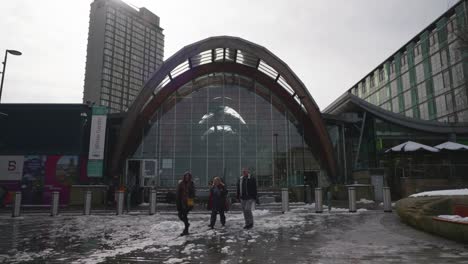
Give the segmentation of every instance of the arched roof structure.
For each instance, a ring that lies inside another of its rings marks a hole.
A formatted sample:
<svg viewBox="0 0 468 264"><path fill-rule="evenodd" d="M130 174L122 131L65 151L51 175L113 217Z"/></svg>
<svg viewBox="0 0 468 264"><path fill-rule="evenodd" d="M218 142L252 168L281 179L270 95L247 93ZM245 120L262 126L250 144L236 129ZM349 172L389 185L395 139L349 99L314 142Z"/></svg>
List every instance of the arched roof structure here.
<svg viewBox="0 0 468 264"><path fill-rule="evenodd" d="M141 135L141 129L146 125L163 101L185 84L198 77L209 73L226 72L244 75L249 77L269 88L284 100L288 107L306 117L307 121L303 123L306 133L311 133L314 139L315 151L331 177L336 176L336 163L331 142L320 112L319 108L303 83L291 69L285 63L264 47L237 37L220 36L208 38L184 47L164 62L147 82L127 112L122 124L118 141L112 154L111 173L118 174L122 167L123 162L138 146Z"/></svg>

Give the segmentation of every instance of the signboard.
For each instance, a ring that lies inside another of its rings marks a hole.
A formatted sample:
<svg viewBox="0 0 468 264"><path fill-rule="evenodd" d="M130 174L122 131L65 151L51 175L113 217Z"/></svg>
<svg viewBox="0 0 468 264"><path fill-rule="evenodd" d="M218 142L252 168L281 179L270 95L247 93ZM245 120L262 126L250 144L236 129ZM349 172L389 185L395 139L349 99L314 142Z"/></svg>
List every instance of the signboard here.
<svg viewBox="0 0 468 264"><path fill-rule="evenodd" d="M106 130L106 125L107 117L101 115L97 116L93 115L92 117L91 130L90 139L89 154L88 158L92 160L100 160L104 159L105 134Z"/></svg>
<svg viewBox="0 0 468 264"><path fill-rule="evenodd" d="M89 177L102 177L103 167L103 160L88 160L87 169L88 178Z"/></svg>
<svg viewBox="0 0 468 264"><path fill-rule="evenodd" d="M103 107L95 106L92 111L92 118L91 127L90 142L88 160L88 177L103 177L103 166L104 152L106 132L107 108Z"/></svg>
<svg viewBox="0 0 468 264"><path fill-rule="evenodd" d="M9 180L18 181L22 179L23 174L24 156L0 156L0 180Z"/></svg>

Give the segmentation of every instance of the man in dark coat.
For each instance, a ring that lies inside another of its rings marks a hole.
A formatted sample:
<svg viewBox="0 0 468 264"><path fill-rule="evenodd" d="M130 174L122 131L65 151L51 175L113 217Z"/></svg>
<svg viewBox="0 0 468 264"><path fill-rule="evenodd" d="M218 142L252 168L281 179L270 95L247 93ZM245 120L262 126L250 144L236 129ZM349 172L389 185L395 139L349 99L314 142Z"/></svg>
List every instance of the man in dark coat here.
<svg viewBox="0 0 468 264"><path fill-rule="evenodd" d="M226 202L226 198L228 191L223 183L219 177L215 177L213 181L213 185L210 189L209 203L209 207L212 210L209 228L213 229L216 221L217 213L221 214L220 215L220 220L223 227L225 224L225 218Z"/></svg>
<svg viewBox="0 0 468 264"><path fill-rule="evenodd" d="M183 233L182 231L181 237L189 234L188 230L190 225L189 223L188 216L189 211L193 208L193 200L195 196L195 188L194 184L192 180L192 176L190 172L185 172L182 180L180 180L177 187L176 196L176 203L178 214L179 219L183 222L185 227Z"/></svg>
<svg viewBox="0 0 468 264"><path fill-rule="evenodd" d="M252 176L250 174L248 169L244 168L242 172L242 175L239 180L237 184L237 199L240 200L243 212L245 223L244 229L252 229L254 222L253 220L252 207L256 200L257 196L257 186L256 179Z"/></svg>

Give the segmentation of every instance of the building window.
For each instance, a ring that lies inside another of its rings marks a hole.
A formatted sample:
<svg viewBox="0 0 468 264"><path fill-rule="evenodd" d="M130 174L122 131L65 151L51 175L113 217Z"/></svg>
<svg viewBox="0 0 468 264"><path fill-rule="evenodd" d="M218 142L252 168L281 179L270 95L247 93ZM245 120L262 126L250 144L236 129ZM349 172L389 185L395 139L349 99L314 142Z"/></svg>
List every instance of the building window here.
<svg viewBox="0 0 468 264"><path fill-rule="evenodd" d="M395 63L392 61L390 65L390 74L394 74L395 72Z"/></svg>
<svg viewBox="0 0 468 264"><path fill-rule="evenodd" d="M455 94L456 106L457 108L455 109L460 109L467 108L468 106L466 89L467 88L463 87L462 88L455 90Z"/></svg>
<svg viewBox="0 0 468 264"><path fill-rule="evenodd" d="M402 55L401 59L401 63L402 67L406 65L407 63L407 57L406 52Z"/></svg>
<svg viewBox="0 0 468 264"><path fill-rule="evenodd" d="M436 43L436 34L435 32L431 34L429 38L430 45L431 47L435 45Z"/></svg>
<svg viewBox="0 0 468 264"><path fill-rule="evenodd" d="M441 68L441 64L440 55L439 53L435 53L432 57L431 55L431 60L432 72L435 73L439 72Z"/></svg>
<svg viewBox="0 0 468 264"><path fill-rule="evenodd" d="M455 87L462 83L463 83L464 79L463 67L463 63L460 63L452 67L452 70L453 84Z"/></svg>
<svg viewBox="0 0 468 264"><path fill-rule="evenodd" d="M361 88L361 95L364 95L366 92L366 85L365 80L363 83L362 81Z"/></svg>
<svg viewBox="0 0 468 264"><path fill-rule="evenodd" d="M404 103L405 109L410 107L412 106L412 102L411 91L408 91L404 93Z"/></svg>
<svg viewBox="0 0 468 264"><path fill-rule="evenodd" d="M415 68L416 78L416 82L419 83L423 81L424 81L425 78L424 73L424 68L423 63L418 64Z"/></svg>
<svg viewBox="0 0 468 264"><path fill-rule="evenodd" d="M410 87L409 73L407 72L405 73L401 76L402 80L403 88L404 91L408 90L411 86Z"/></svg>
<svg viewBox="0 0 468 264"><path fill-rule="evenodd" d="M397 82L395 79L394 82L393 80L390 84L392 98L393 97L398 95Z"/></svg>
<svg viewBox="0 0 468 264"><path fill-rule="evenodd" d="M413 118L413 109L408 109L405 113L406 116L408 117Z"/></svg>
<svg viewBox="0 0 468 264"><path fill-rule="evenodd" d="M420 118L424 120L428 120L429 118L428 107L427 103L422 103L424 104L420 104L419 107Z"/></svg>
<svg viewBox="0 0 468 264"><path fill-rule="evenodd" d="M444 95L437 97L435 100L437 112L437 116L441 116L447 114L446 96Z"/></svg>
<svg viewBox="0 0 468 264"><path fill-rule="evenodd" d="M371 88L375 86L374 76L371 76L370 79L370 86Z"/></svg>
<svg viewBox="0 0 468 264"><path fill-rule="evenodd" d="M395 97L392 101L392 108L393 112L397 113L401 112L399 110L399 102L398 97Z"/></svg>
<svg viewBox="0 0 468 264"><path fill-rule="evenodd" d="M414 49L414 56L416 57L420 55L421 55L421 45L419 44L417 44Z"/></svg>
<svg viewBox="0 0 468 264"><path fill-rule="evenodd" d="M443 81L443 77L442 74L438 74L433 76L433 84L434 90L436 95L440 93L440 91L442 91L444 87Z"/></svg>
<svg viewBox="0 0 468 264"><path fill-rule="evenodd" d="M420 102L426 100L427 95L426 90L426 85L424 82L422 83L417 86L418 98Z"/></svg>
<svg viewBox="0 0 468 264"><path fill-rule="evenodd" d="M99 103L103 106L104 106L108 107L109 105L109 101L105 100L101 100L101 103Z"/></svg>
<svg viewBox="0 0 468 264"><path fill-rule="evenodd" d="M466 111L462 111L458 113L458 122L468 122L468 110L464 110Z"/></svg>
<svg viewBox="0 0 468 264"><path fill-rule="evenodd" d="M448 66L447 50L445 49L444 49L440 51L441 59L441 67L443 68Z"/></svg>
<svg viewBox="0 0 468 264"><path fill-rule="evenodd" d="M384 81L385 79L385 72L382 68L379 72L379 81Z"/></svg>

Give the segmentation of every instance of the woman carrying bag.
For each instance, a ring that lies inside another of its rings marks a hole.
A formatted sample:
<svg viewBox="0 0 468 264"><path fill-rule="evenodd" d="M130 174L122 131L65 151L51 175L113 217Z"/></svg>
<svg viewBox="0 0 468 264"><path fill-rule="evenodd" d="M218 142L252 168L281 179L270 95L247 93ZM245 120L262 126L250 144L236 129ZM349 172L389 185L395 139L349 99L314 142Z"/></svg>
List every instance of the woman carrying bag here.
<svg viewBox="0 0 468 264"><path fill-rule="evenodd" d="M184 174L183 178L179 182L177 189L176 196L176 203L178 214L179 219L183 222L185 227L180 236L184 236L189 234L188 230L190 225L189 223L188 216L189 211L192 210L194 205L195 189L191 173L187 171Z"/></svg>

